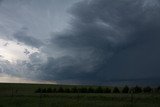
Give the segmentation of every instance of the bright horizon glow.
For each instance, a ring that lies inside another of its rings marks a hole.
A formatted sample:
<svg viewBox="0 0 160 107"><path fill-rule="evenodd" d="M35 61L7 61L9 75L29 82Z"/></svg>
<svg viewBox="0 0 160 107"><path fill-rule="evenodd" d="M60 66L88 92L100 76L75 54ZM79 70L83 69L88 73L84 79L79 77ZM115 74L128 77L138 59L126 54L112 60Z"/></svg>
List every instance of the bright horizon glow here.
<svg viewBox="0 0 160 107"><path fill-rule="evenodd" d="M18 60L28 60L28 55L34 53L34 52L38 52L40 51L36 48L31 47L26 45L22 43L18 43L13 41L8 40L0 39L0 56L1 56L0 58L4 60L7 60L12 63L16 62ZM29 53L27 55L25 52L26 49Z"/></svg>
<svg viewBox="0 0 160 107"><path fill-rule="evenodd" d="M29 79L16 77L1 73L0 74L0 83L26 83L39 84L58 84L54 81L50 82L52 81L47 81L35 80L31 80Z"/></svg>

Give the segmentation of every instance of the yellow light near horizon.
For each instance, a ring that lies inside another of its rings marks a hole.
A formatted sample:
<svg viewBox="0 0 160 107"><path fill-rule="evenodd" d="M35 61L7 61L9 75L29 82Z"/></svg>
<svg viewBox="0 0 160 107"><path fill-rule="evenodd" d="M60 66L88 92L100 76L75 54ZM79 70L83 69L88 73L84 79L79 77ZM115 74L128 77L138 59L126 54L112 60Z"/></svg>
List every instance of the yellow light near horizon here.
<svg viewBox="0 0 160 107"><path fill-rule="evenodd" d="M46 84L57 84L56 81L51 81L53 82L49 81L45 81L37 80L33 80L25 78L16 77L5 74L0 73L0 83L31 83L40 84L38 83L43 84L41 83Z"/></svg>
<svg viewBox="0 0 160 107"><path fill-rule="evenodd" d="M33 48L24 44L22 44L20 45L13 41L9 41L1 39L0 40L0 53L1 59L7 60L12 63L18 60L28 60L28 55L25 54L24 51L26 49L31 53L29 54L36 52L38 52L38 49L37 48Z"/></svg>
<svg viewBox="0 0 160 107"><path fill-rule="evenodd" d="M2 48L0 48L0 53L2 57L3 55L3 59L10 61L8 62L12 62L17 59L18 59L16 55L13 54L13 53L6 49Z"/></svg>

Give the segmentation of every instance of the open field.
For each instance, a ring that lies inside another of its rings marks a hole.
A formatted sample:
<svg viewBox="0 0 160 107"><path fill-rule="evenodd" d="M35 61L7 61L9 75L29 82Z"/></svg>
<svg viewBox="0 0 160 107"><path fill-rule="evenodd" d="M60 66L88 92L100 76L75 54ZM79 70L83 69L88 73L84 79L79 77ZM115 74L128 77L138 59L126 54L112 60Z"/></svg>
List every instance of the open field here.
<svg viewBox="0 0 160 107"><path fill-rule="evenodd" d="M59 87L58 85L49 85L31 84L0 84L0 107L160 107L160 94L154 93L150 93L146 94L142 93L138 94L134 94L110 93L35 93L35 90L40 87L43 88L51 87L52 88ZM69 88L74 86L63 86L63 84L61 87L67 87Z"/></svg>

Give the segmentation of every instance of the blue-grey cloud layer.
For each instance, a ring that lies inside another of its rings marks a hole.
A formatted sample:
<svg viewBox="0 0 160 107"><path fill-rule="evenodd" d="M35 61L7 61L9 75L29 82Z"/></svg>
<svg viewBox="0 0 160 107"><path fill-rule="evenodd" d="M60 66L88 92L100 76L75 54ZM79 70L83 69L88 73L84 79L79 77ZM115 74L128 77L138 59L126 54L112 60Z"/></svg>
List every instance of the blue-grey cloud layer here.
<svg viewBox="0 0 160 107"><path fill-rule="evenodd" d="M26 30L28 29L23 29L20 31L16 32L13 36L14 38L20 42L25 43L27 45L32 46L38 48L43 45L42 41L37 39L34 37L28 35Z"/></svg>
<svg viewBox="0 0 160 107"><path fill-rule="evenodd" d="M74 5L70 12L74 16L70 23L72 26L71 30L58 34L56 38L54 37L51 42L55 45L62 49L70 51L70 56L63 57L58 59L50 59L47 64L41 68L47 73L54 76L46 79L54 79L62 81L77 81L81 83L105 83L109 81L131 80L142 79L150 81L154 78L160 77L160 72L159 74L160 67L158 66L160 57L159 55L160 51L159 47L160 33L159 29L160 27L160 8L159 1L155 0L150 4L149 0L98 0L92 0L87 2L85 1L80 2Z"/></svg>
<svg viewBox="0 0 160 107"><path fill-rule="evenodd" d="M62 83L70 83L93 84L107 84L120 83L124 81L126 83L130 82L131 83L137 83L141 82L144 84L150 83L159 84L158 79L160 76L160 68L158 64L160 63L160 41L160 30L159 32L160 24L160 2L157 0L84 0L73 5L69 12L72 16L69 23L71 25L67 29L58 33L54 33L51 38L46 45L42 43L43 39L36 35L32 36L28 36L22 31L14 33L13 37L20 41L32 46L37 47L42 47L41 52L46 54L47 60L43 62L43 56L37 53L30 55L30 62L27 62L24 64L28 71L32 71L31 75L27 78L55 81ZM61 54L60 55L54 56L56 52Z"/></svg>

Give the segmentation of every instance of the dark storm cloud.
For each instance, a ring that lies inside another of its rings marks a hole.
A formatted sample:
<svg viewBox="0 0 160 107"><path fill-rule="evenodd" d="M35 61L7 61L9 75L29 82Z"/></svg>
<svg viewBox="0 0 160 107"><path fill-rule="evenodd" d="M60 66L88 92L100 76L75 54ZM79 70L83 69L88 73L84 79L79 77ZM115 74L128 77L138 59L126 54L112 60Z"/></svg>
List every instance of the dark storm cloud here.
<svg viewBox="0 0 160 107"><path fill-rule="evenodd" d="M39 40L31 36L28 36L28 35L25 28L23 29L22 30L17 32L13 35L15 39L19 41L20 42L25 43L27 45L32 46L38 48L44 44Z"/></svg>
<svg viewBox="0 0 160 107"><path fill-rule="evenodd" d="M91 83L93 84L106 83L110 81L132 80L142 78L148 79L156 77L160 77L160 73L158 72L160 68L158 65L160 57L160 51L159 47L160 33L159 29L160 27L160 5L158 0L153 0L151 5L151 0L89 0L87 1L85 0L74 5L70 11L73 17L70 23L72 27L68 30L64 32L57 34L57 37L52 38L51 42L56 46L61 49L66 50L70 52L70 56L66 56L59 58L49 58L48 62L44 65L40 67L42 71L41 78L52 80L51 79L65 82L74 81L78 83Z"/></svg>

